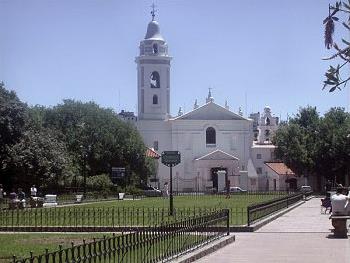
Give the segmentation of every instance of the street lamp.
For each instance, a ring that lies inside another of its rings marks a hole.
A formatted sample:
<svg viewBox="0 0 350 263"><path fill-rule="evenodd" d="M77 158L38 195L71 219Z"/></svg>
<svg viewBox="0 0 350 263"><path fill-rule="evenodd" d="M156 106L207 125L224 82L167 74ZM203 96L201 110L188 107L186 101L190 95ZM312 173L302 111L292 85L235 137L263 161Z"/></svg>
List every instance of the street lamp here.
<svg viewBox="0 0 350 263"><path fill-rule="evenodd" d="M82 150L82 168L83 184L84 185L83 187L84 197L86 197L86 161L89 154L91 150L91 145L87 145L89 146L86 148L82 145L80 147Z"/></svg>

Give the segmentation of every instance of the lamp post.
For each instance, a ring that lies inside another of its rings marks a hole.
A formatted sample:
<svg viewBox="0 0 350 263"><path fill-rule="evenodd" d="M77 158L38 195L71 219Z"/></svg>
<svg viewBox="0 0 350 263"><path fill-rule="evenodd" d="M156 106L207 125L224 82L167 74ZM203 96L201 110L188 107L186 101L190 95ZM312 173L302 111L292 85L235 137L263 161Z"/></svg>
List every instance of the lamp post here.
<svg viewBox="0 0 350 263"><path fill-rule="evenodd" d="M83 184L83 188L84 198L86 195L86 161L91 150L91 145L87 145L89 146L86 148L82 145L80 147L82 150L82 170Z"/></svg>

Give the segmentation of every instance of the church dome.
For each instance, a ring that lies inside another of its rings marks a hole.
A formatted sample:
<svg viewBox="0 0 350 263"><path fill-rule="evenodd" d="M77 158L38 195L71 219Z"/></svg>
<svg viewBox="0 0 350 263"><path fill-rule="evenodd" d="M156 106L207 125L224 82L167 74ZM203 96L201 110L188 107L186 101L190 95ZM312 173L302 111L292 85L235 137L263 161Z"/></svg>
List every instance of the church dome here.
<svg viewBox="0 0 350 263"><path fill-rule="evenodd" d="M146 34L145 39L162 40L164 40L161 34L160 33L160 29L159 25L157 21L152 20L148 25L147 29L147 33Z"/></svg>

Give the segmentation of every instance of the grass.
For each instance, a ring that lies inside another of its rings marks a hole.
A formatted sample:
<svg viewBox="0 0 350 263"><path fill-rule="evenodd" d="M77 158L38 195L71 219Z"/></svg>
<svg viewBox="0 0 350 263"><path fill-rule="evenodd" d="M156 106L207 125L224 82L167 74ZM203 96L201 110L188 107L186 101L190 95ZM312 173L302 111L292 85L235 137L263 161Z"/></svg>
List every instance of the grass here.
<svg viewBox="0 0 350 263"><path fill-rule="evenodd" d="M280 197L282 194L235 194L228 198L224 195L181 196L174 197L174 204L176 211L175 216L169 216L169 198L146 198L139 200L117 200L86 204L76 206L72 205L68 206L46 209L33 209L14 211L0 212L0 226L71 226L75 227L84 226L132 226L157 225L163 222L177 220L177 219L200 214L213 210L227 208L230 210L230 225L242 225L247 223L247 213L246 209L248 205L266 201Z"/></svg>
<svg viewBox="0 0 350 263"><path fill-rule="evenodd" d="M65 261L67 255L69 262L77 260L77 248L74 249L75 258L73 258L73 254L71 250L65 251L65 248L70 248L73 241L75 245L82 245L84 238L86 241L85 250L88 256L89 251L93 252L96 247L95 252L100 253L102 261L96 260L100 262L140 262L145 260L150 262L156 259L166 258L172 255L186 251L196 246L212 240L217 234L211 235L199 233L190 233L183 232L179 233L175 233L166 236L158 237L150 242L148 234L142 237L138 242L138 246L131 245L136 239L132 234L122 237L121 236L108 240L110 236L106 236L106 240L104 242L102 234L9 234L0 234L0 263L13 261L13 255L16 255L17 260L30 257L30 251L34 256L44 255L47 249L48 253L60 250L58 245L62 246L62 257ZM120 240L121 248L114 253L108 254L109 243L112 249L114 240L115 248L117 248ZM89 243L91 242L93 237L97 238L98 243L89 247ZM48 254L49 262L53 262L53 255ZM80 251L82 257L84 251L81 246ZM54 255L58 263L58 252ZM34 262L40 261L36 259Z"/></svg>
<svg viewBox="0 0 350 263"><path fill-rule="evenodd" d="M98 238L102 238L105 234L98 233L88 234L90 233L82 234L84 233L75 234L47 233L44 234L38 233L18 234L12 233L11 234L5 233L0 233L0 262L11 262L13 254L20 258L26 257L30 256L29 252L32 251L34 255L43 254L46 248L50 251L57 250L59 245L61 245L65 248L70 247L72 241L76 244L81 244L83 239L86 239L86 241L91 241L93 237Z"/></svg>

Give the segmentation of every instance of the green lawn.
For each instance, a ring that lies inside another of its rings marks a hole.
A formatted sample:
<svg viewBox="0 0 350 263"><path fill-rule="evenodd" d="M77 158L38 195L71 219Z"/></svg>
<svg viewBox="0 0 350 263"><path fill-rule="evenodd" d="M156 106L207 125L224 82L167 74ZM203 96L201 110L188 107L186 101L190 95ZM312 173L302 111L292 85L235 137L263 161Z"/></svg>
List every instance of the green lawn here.
<svg viewBox="0 0 350 263"><path fill-rule="evenodd" d="M65 248L71 246L71 242L74 242L76 244L81 244L84 238L87 241L91 241L93 237L98 238L103 238L103 234L98 233L88 234L78 233L80 234L60 234L56 233L38 234L40 233L16 234L0 233L0 262L11 262L13 254L20 258L26 257L30 256L29 252L32 251L34 255L43 254L46 248L50 251L57 250L60 244Z"/></svg>
<svg viewBox="0 0 350 263"><path fill-rule="evenodd" d="M262 202L276 198L286 194L284 193L278 194L232 194L229 199L224 195L213 195L183 196L174 196L174 204L175 208L181 208L179 209L190 208L220 208L245 207L251 204ZM80 207L97 208L113 208L124 207L147 208L169 208L169 198L157 198L144 198L140 200L119 200L95 203L85 204Z"/></svg>
<svg viewBox="0 0 350 263"><path fill-rule="evenodd" d="M247 221L247 205L254 204L281 197L281 194L235 194L228 198L224 195L182 196L178 196L174 198L175 216L169 216L169 198L146 198L139 200L117 200L86 204L42 209L31 209L15 211L4 211L0 212L0 226L72 226L76 227L83 226L134 226L157 225L163 222L172 221L190 216L196 215L219 209L228 208L230 211L230 225L244 225Z"/></svg>

